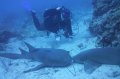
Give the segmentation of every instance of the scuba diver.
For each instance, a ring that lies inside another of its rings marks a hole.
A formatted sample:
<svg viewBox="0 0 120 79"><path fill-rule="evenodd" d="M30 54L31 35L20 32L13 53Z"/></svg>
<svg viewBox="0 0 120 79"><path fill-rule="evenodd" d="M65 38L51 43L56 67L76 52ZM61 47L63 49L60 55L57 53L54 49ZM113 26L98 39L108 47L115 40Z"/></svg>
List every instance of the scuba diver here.
<svg viewBox="0 0 120 79"><path fill-rule="evenodd" d="M54 8L46 10L45 11L43 14L43 18L44 18L43 24L39 22L38 18L36 17L36 13L33 11L31 11L32 17L34 24L37 29L38 30L42 31L46 30L49 36L49 32L55 33L57 36L61 29L62 30L64 31L64 34L63 34L66 38L70 38L71 37L73 33L72 34L71 19L71 12L69 10L62 6L63 7Z"/></svg>
<svg viewBox="0 0 120 79"><path fill-rule="evenodd" d="M65 32L64 34L66 38L67 37L72 36L73 32L72 34L71 20L71 12L67 9L64 7L62 7L61 10L61 20L62 18L61 22L62 20L61 24L63 25L61 25Z"/></svg>

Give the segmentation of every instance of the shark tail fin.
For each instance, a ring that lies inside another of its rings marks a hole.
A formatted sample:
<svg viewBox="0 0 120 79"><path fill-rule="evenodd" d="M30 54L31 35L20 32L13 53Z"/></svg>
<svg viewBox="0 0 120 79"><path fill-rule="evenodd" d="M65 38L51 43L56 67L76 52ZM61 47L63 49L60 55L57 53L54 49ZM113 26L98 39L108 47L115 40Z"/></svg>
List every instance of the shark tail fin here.
<svg viewBox="0 0 120 79"><path fill-rule="evenodd" d="M12 59L22 59L23 58L22 55L13 53L0 53L0 57L2 57Z"/></svg>
<svg viewBox="0 0 120 79"><path fill-rule="evenodd" d="M28 47L29 51L30 52L34 50L35 48L31 45L26 42L24 42L27 47Z"/></svg>

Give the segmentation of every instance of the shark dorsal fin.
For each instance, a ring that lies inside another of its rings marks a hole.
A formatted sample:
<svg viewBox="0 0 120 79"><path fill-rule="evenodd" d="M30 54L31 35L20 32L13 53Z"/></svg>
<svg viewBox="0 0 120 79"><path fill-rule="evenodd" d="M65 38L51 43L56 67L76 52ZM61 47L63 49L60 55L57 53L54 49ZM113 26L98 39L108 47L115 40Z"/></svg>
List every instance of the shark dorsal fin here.
<svg viewBox="0 0 120 79"><path fill-rule="evenodd" d="M21 54L24 54L29 53L21 48L18 49L21 51Z"/></svg>
<svg viewBox="0 0 120 79"><path fill-rule="evenodd" d="M30 52L34 50L35 48L31 45L25 42L24 42L27 47L28 47L29 51Z"/></svg>

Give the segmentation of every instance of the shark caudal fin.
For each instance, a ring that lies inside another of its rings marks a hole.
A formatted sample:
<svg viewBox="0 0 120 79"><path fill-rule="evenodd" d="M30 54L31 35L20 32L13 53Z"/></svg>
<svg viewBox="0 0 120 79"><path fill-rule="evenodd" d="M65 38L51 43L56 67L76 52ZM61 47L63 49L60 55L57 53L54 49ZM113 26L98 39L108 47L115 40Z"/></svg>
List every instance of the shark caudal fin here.
<svg viewBox="0 0 120 79"><path fill-rule="evenodd" d="M21 54L8 53L0 53L0 57L2 57L12 59L22 59L23 58Z"/></svg>
<svg viewBox="0 0 120 79"><path fill-rule="evenodd" d="M34 50L35 49L37 48L35 48L31 45L26 42L24 42L27 47L28 47L29 51L30 52Z"/></svg>

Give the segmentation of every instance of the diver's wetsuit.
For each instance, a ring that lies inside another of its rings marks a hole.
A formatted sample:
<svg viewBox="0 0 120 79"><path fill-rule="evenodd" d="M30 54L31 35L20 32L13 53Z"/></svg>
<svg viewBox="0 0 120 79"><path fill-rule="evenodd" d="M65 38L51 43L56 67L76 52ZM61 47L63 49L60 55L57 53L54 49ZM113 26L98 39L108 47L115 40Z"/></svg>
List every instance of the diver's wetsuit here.
<svg viewBox="0 0 120 79"><path fill-rule="evenodd" d="M41 25L38 20L34 13L32 11L32 15L33 21L35 25L38 30L41 29L39 30L44 29L48 31L48 32L52 32L56 34L57 34L60 29L62 29L66 32L64 32L64 36L68 38L68 37L72 35L72 34L71 19L71 17L70 19L71 14L69 10L63 7L62 7L59 9L55 8L46 10L43 15L44 17L44 23L42 24L45 24L41 26Z"/></svg>
<svg viewBox="0 0 120 79"><path fill-rule="evenodd" d="M44 14L44 26L47 28L45 29L51 32L56 33L59 31L61 18L60 15L60 11L55 8L54 9L50 9L45 11Z"/></svg>
<svg viewBox="0 0 120 79"><path fill-rule="evenodd" d="M72 33L71 20L71 13L68 9L64 8L61 10L62 19L62 23L61 24L63 25L61 25L65 31L64 35L66 36L64 37L68 37L72 35L74 33Z"/></svg>

